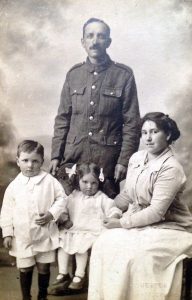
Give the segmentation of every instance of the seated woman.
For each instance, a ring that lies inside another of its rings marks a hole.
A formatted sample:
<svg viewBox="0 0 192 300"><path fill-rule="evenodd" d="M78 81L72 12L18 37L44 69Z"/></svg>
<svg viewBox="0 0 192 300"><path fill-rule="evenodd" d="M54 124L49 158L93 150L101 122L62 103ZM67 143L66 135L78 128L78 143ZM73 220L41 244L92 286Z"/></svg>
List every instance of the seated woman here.
<svg viewBox="0 0 192 300"><path fill-rule="evenodd" d="M180 300L182 276L182 262L185 257L192 257L192 216L187 206L182 199L182 193L186 182L186 178L182 167L174 156L170 144L179 138L180 133L175 122L168 116L158 112L153 112L145 115L141 121L141 137L146 149L135 153L130 160L124 189L115 199L117 206L125 211L121 219L110 218L105 220L105 225L109 230L105 231L97 240L93 246L90 265L90 276L88 298L90 300Z"/></svg>

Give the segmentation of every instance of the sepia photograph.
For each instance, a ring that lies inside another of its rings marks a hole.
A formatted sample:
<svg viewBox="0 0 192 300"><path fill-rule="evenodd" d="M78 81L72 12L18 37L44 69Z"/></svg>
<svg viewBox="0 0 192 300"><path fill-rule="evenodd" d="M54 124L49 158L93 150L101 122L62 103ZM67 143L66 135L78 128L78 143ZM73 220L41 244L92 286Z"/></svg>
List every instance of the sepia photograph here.
<svg viewBox="0 0 192 300"><path fill-rule="evenodd" d="M0 0L0 300L61 300L192 300L192 295L192 84L192 0L5 0Z"/></svg>

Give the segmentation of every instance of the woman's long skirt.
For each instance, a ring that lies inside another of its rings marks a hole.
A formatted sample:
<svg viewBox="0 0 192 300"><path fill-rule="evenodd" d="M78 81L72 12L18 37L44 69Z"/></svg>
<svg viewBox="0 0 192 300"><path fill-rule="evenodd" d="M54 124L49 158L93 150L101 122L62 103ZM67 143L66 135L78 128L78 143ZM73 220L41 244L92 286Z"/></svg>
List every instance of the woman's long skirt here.
<svg viewBox="0 0 192 300"><path fill-rule="evenodd" d="M177 230L167 229L162 229L151 227L147 227L143 229L111 229L106 231L98 238L93 247L91 256L90 265L88 300L179 300L181 292L182 273L183 259L187 257L192 257L192 233Z"/></svg>

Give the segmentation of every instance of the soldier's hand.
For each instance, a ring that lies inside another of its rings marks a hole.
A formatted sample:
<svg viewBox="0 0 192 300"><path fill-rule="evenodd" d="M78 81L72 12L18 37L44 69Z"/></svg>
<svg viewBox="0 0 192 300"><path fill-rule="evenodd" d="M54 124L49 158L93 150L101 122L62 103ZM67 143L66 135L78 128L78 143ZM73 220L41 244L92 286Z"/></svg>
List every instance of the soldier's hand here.
<svg viewBox="0 0 192 300"><path fill-rule="evenodd" d="M12 237L10 236L6 237L5 237L3 241L3 244L6 249L10 250L12 247Z"/></svg>
<svg viewBox="0 0 192 300"><path fill-rule="evenodd" d="M124 180L126 176L127 168L124 166L120 164L116 164L115 169L114 178L116 182L119 181L120 181Z"/></svg>
<svg viewBox="0 0 192 300"><path fill-rule="evenodd" d="M60 161L58 160L60 159L53 159L50 164L48 169L49 173L50 173L54 176L55 176L59 166Z"/></svg>

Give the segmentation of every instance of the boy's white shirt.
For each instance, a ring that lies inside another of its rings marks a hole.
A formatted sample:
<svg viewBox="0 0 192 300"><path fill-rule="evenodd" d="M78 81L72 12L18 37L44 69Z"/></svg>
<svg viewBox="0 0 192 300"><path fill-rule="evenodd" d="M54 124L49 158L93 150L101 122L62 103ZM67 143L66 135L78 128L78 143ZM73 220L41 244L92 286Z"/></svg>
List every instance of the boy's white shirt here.
<svg viewBox="0 0 192 300"><path fill-rule="evenodd" d="M43 171L41 171L37 176L31 177L27 177L20 173L8 186L5 193L1 213L1 218L0 222L2 229L3 237L10 236L16 236L16 241L13 237L13 245L10 254L20 257L26 257L34 255L35 252L39 252L49 251L58 248L58 229L55 222L59 217L61 213L66 212L66 201L67 197L60 183L51 175ZM39 218L39 214L46 213L48 210L53 216L54 220L44 226L35 225L35 219ZM28 236L31 236L35 243L31 243ZM24 249L21 252L20 249Z"/></svg>

